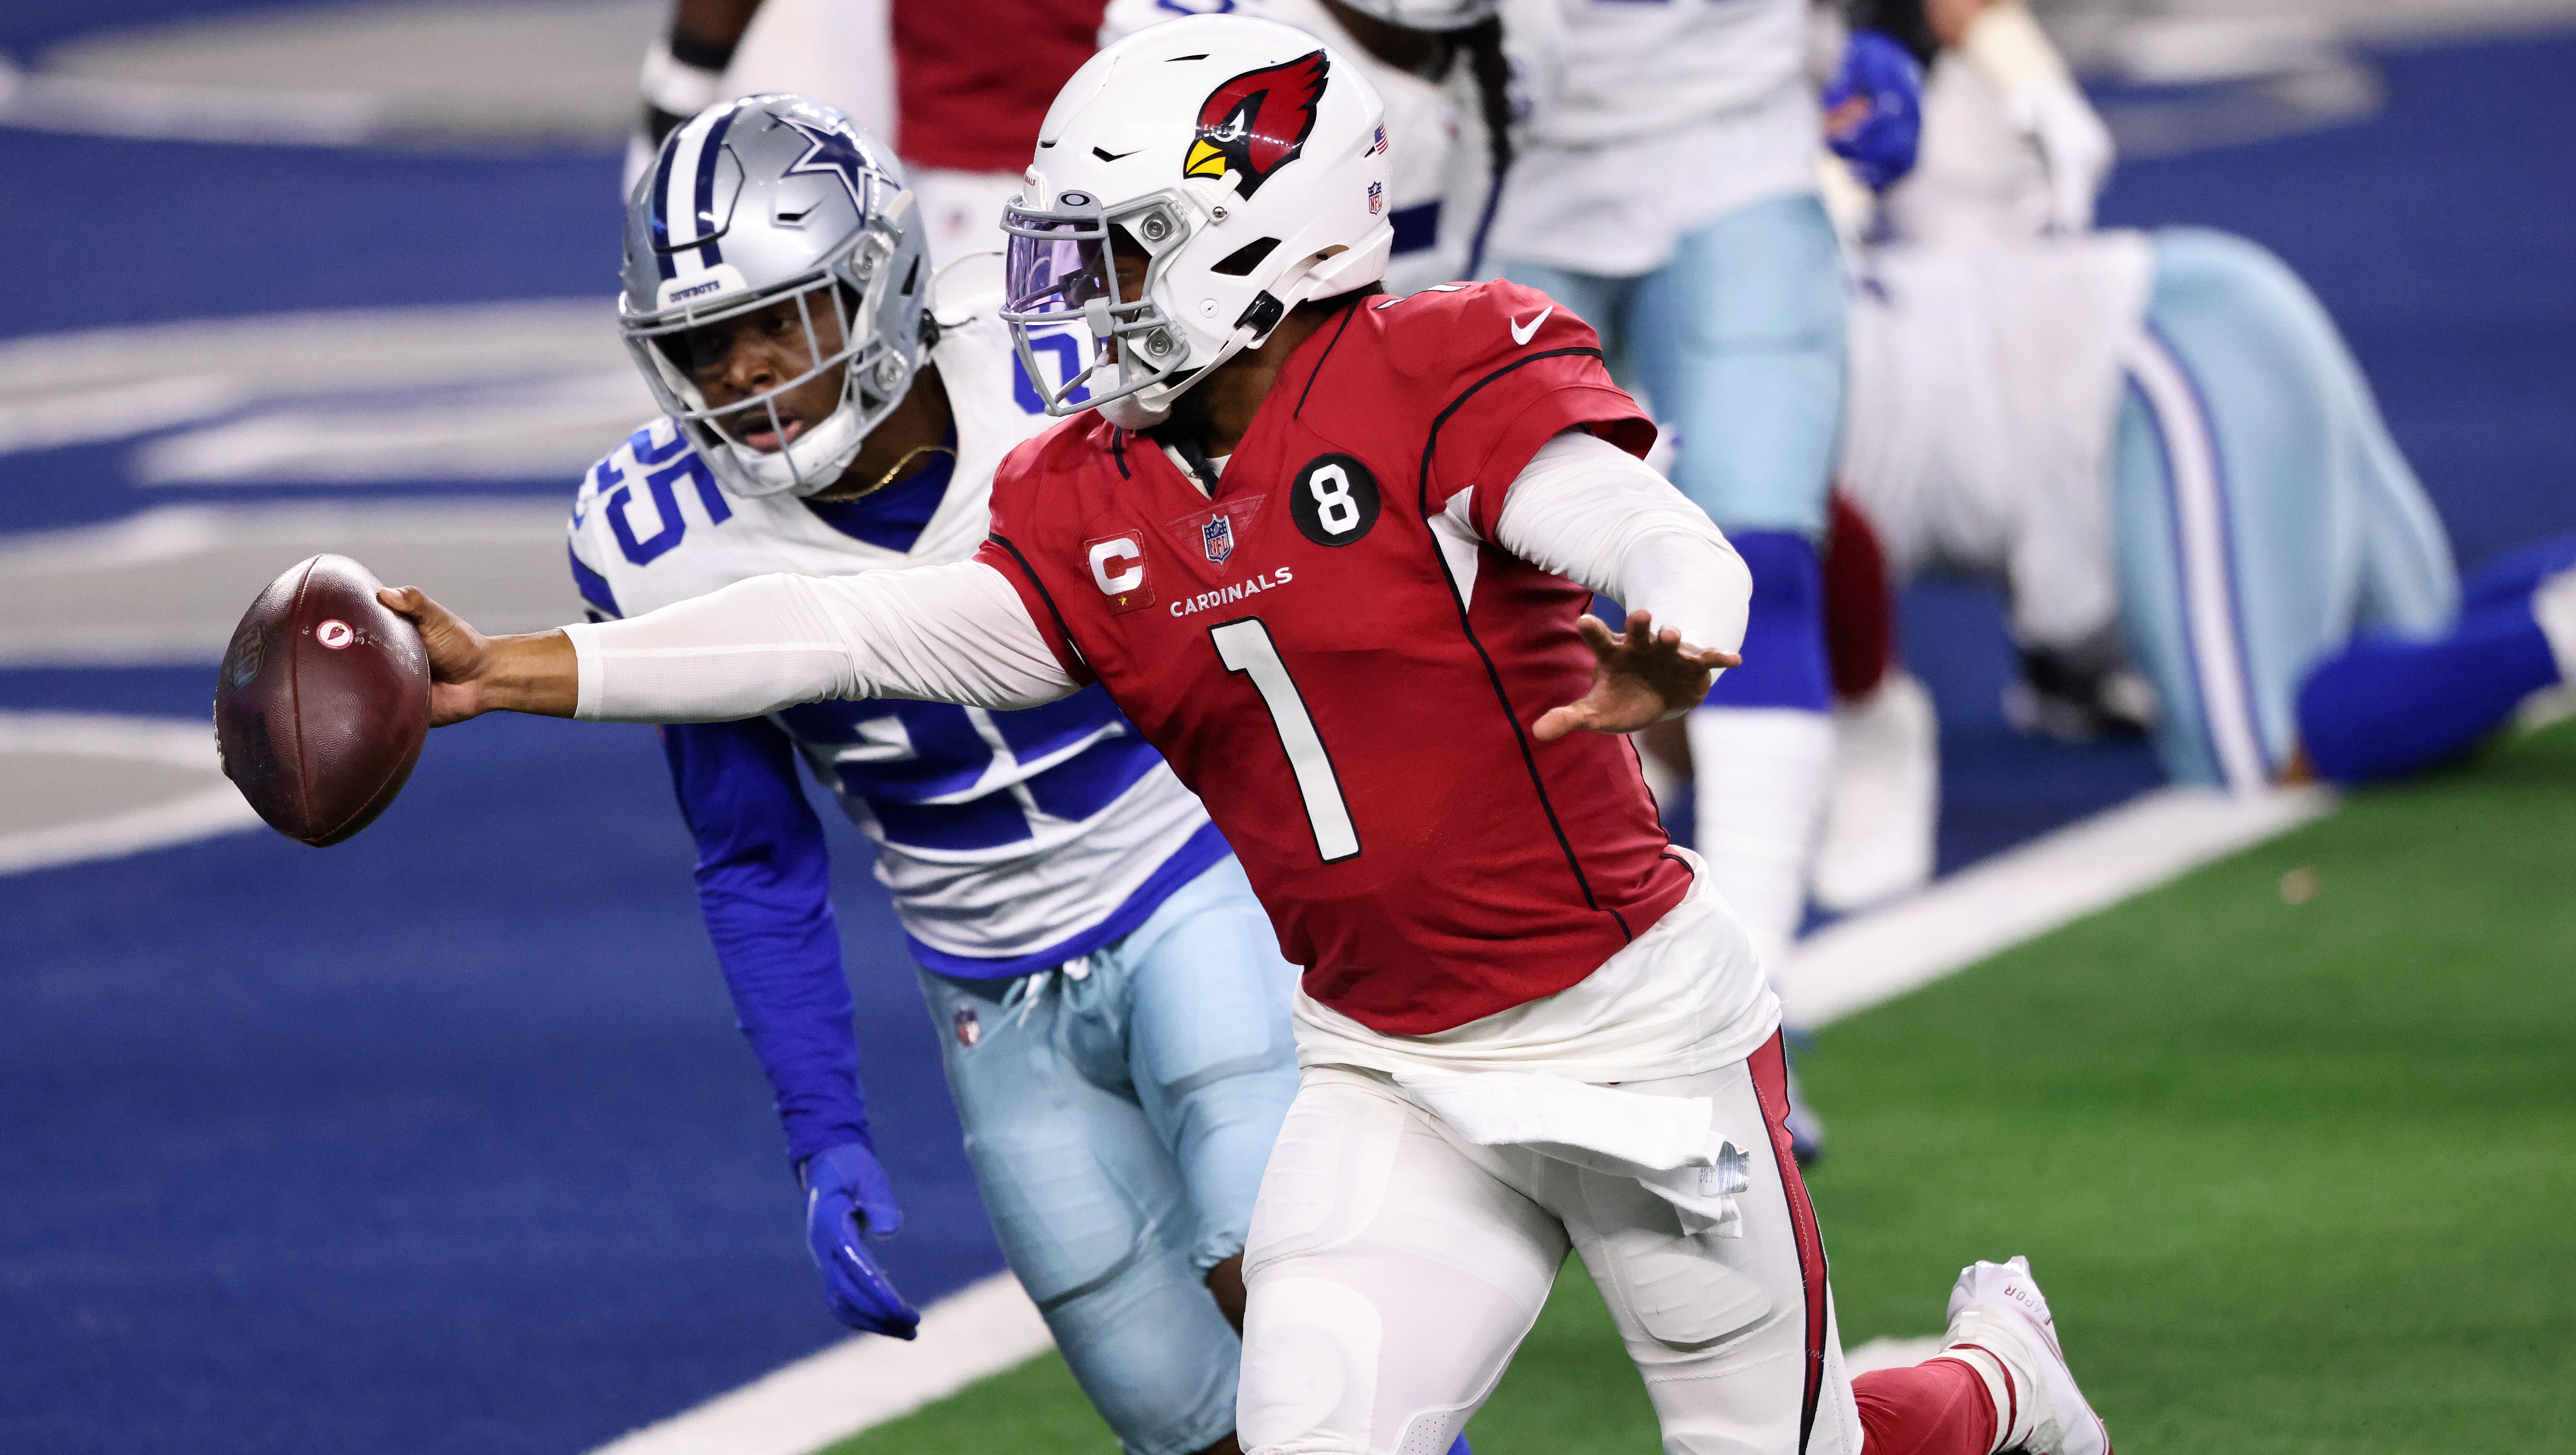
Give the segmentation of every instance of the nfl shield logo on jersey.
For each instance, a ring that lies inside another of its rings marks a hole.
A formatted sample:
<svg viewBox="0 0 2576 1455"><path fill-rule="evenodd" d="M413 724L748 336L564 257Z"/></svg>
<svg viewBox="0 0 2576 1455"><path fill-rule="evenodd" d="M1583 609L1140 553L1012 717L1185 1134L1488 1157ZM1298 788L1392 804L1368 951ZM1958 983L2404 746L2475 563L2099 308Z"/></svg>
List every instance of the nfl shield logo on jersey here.
<svg viewBox="0 0 2576 1455"><path fill-rule="evenodd" d="M979 1017L975 1008L968 1006L956 1010L953 1019L954 1034L961 1047L970 1049L978 1043L981 1034Z"/></svg>
<svg viewBox="0 0 2576 1455"><path fill-rule="evenodd" d="M1230 516L1218 513L1203 523L1201 530L1201 544L1207 560L1213 564L1223 564L1234 551L1234 539Z"/></svg>

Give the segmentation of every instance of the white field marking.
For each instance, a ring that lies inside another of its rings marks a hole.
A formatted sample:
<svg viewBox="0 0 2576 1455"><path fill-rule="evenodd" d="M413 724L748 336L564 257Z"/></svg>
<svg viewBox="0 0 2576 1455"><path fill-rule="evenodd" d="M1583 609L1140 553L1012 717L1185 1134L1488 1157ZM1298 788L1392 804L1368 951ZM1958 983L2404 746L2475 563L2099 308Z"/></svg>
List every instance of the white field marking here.
<svg viewBox="0 0 2576 1455"><path fill-rule="evenodd" d="M658 412L619 339L612 303L604 299L536 299L494 303L290 312L93 329L0 339L0 454L124 439L226 419L246 410L293 408L301 411L406 408L418 414L487 412L511 401L589 423L591 412L606 406L621 414L620 431Z"/></svg>
<svg viewBox="0 0 2576 1455"><path fill-rule="evenodd" d="M135 138L338 147L376 145L486 148L552 144L606 151L620 145L634 125L636 60L668 19L668 4L647 0L406 0L402 3L295 6L95 30L46 47L35 70L0 75L0 121L31 129Z"/></svg>
<svg viewBox="0 0 2576 1455"><path fill-rule="evenodd" d="M131 477L142 486L264 484L335 486L421 480L576 480L603 453L657 408L631 366L520 381L473 389L424 391L357 404L274 404L141 443L132 454Z"/></svg>
<svg viewBox="0 0 2576 1455"><path fill-rule="evenodd" d="M1793 1017L1817 1026L1896 997L2029 939L2331 811L2332 795L2308 788L2245 796L2168 787L2070 826L1940 881L1908 899L1834 925L1803 944L1787 975ZM1045 1328L1009 1274L998 1274L930 1307L917 1345L851 1340L691 1411L602 1448L593 1455L804 1455L934 1401L1050 1348ZM1845 1354L1851 1373L1918 1362L1939 1348L1935 1337L1870 1340ZM991 1331L970 1338L951 1335L961 1327Z"/></svg>
<svg viewBox="0 0 2576 1455"><path fill-rule="evenodd" d="M436 501L161 507L100 525L0 536L0 666L213 664L220 659L236 619L262 580L245 587L230 578L243 549L273 553L277 568L324 548L365 559L374 548L395 549L416 561L424 548L443 551L463 568L479 560L546 559L550 571L520 595L452 602L496 630L525 630L550 624L569 613L570 592L558 590L565 509L552 500L450 499ZM143 608L94 617L63 609L60 604L148 588Z"/></svg>
<svg viewBox="0 0 2576 1455"><path fill-rule="evenodd" d="M91 136L207 142L343 147L363 145L385 132L384 105L376 98L359 92L315 89L258 88L27 72L0 58L0 122L16 128Z"/></svg>
<svg viewBox="0 0 2576 1455"><path fill-rule="evenodd" d="M2513 719L2515 729L2522 732L2534 732L2576 716L2576 686L2561 685L2538 692L2526 698L2518 708Z"/></svg>
<svg viewBox="0 0 2576 1455"><path fill-rule="evenodd" d="M121 856L256 827L261 820L221 772L210 723L179 719L67 713L0 713L0 754L24 753L149 762L203 770L210 782L152 804L95 818L0 835L0 874Z"/></svg>
<svg viewBox="0 0 2576 1455"><path fill-rule="evenodd" d="M1052 1348L1052 1339L1037 1310L1013 1276L1005 1272L986 1277L927 1309L914 1342L858 1335L673 1418L638 1430L600 1448L594 1455L803 1455L850 1435L900 1417L988 1376L1007 1370Z"/></svg>
<svg viewBox="0 0 2576 1455"><path fill-rule="evenodd" d="M2323 788L2276 789L2247 795L2169 786L2053 832L1938 881L1916 895L1827 927L1801 943L1780 978L1787 1019L1794 1025L1820 1026L1884 1002L2330 812L2336 800Z"/></svg>
<svg viewBox="0 0 2576 1455"><path fill-rule="evenodd" d="M268 505L188 505L159 507L98 525L0 535L0 576L69 573L168 562L218 549L269 544L326 536L361 545L392 540L468 544L515 544L531 539L560 540L564 527L566 508L560 501L471 498L430 501L380 502L341 501Z"/></svg>

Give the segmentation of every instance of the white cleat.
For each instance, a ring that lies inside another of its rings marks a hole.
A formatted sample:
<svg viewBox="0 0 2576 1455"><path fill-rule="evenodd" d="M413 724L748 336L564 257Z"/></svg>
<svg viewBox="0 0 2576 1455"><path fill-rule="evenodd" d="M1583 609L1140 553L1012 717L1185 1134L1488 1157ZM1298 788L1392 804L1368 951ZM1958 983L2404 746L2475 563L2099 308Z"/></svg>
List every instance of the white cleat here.
<svg viewBox="0 0 2576 1455"><path fill-rule="evenodd" d="M1963 1270L1948 1304L1949 1329L1944 1349L1966 1346L1987 1353L2010 1373L2011 1386L2000 1423L1998 1448L2042 1455L2112 1455L2107 1428L2083 1396L2059 1345L2048 1304L2022 1256L2000 1263L1980 1261Z"/></svg>

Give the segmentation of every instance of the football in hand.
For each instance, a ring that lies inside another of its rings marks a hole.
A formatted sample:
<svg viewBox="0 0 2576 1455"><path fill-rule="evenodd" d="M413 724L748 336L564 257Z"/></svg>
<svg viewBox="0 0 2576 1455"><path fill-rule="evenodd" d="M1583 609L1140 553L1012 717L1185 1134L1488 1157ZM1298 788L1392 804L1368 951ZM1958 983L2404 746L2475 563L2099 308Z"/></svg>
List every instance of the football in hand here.
<svg viewBox="0 0 2576 1455"><path fill-rule="evenodd" d="M376 601L379 582L363 565L343 556L322 553L290 567L264 590L241 619L222 661L213 711L224 772L266 822L291 838L319 847L342 842L368 825L395 799L418 759L429 724L431 683L427 655L415 628Z"/></svg>

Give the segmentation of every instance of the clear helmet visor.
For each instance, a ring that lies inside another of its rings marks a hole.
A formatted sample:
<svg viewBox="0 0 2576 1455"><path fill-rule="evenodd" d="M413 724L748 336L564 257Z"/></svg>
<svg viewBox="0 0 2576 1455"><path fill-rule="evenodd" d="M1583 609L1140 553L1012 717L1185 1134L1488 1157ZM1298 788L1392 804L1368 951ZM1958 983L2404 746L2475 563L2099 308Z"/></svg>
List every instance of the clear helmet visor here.
<svg viewBox="0 0 2576 1455"><path fill-rule="evenodd" d="M1095 218L1016 213L1011 219L1006 259L1006 308L1015 314L1072 318L1081 316L1087 304L1096 297L1118 303L1114 270L1105 224Z"/></svg>
<svg viewBox="0 0 2576 1455"><path fill-rule="evenodd" d="M1010 205L1004 213L1006 305L1001 316L1011 327L1022 358L1051 415L1061 417L1159 388L1166 389L1195 369L1185 331L1173 327L1152 301L1155 285L1195 226L1187 204L1175 194L1157 193L1106 210L1081 193L1065 193L1051 210ZM1078 321L1087 327L1092 342L1091 359L1059 386L1049 384L1034 351L1048 342L1044 335ZM1130 288L1120 277L1113 234L1146 260L1141 286Z"/></svg>

